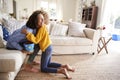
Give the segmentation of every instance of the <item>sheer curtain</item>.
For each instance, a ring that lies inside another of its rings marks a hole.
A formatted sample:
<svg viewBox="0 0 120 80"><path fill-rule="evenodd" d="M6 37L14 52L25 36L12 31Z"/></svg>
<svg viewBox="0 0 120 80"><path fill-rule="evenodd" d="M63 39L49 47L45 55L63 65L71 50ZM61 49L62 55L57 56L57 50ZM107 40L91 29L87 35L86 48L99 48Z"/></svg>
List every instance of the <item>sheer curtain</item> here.
<svg viewBox="0 0 120 80"><path fill-rule="evenodd" d="M120 5L120 3L119 5L120 1L118 0L104 0L102 4L102 13L100 14L104 15L100 17L102 17L101 20L102 24L112 24L117 17L120 16L120 7L119 9Z"/></svg>
<svg viewBox="0 0 120 80"><path fill-rule="evenodd" d="M120 3L119 5L120 1L118 0L103 0L101 9L101 13L100 26L103 26L103 24L106 28L104 32L105 34L108 33L106 34L111 35L111 33L112 33L116 32L114 28L114 24L116 19L120 16Z"/></svg>

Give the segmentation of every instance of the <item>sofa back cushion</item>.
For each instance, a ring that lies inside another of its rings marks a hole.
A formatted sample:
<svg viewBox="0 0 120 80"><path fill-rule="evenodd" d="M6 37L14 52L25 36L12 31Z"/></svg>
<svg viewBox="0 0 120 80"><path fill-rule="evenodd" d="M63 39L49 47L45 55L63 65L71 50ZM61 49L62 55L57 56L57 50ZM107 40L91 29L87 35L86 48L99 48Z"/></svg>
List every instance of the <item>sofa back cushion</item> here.
<svg viewBox="0 0 120 80"><path fill-rule="evenodd" d="M54 24L52 28L51 33L50 35L59 36L66 36L68 29L68 25L60 24L61 23L57 23L55 24Z"/></svg>
<svg viewBox="0 0 120 80"><path fill-rule="evenodd" d="M68 33L69 36L80 37L85 37L85 35L83 31L84 27L85 29L86 24L82 24L78 22L69 22L68 24L69 28Z"/></svg>

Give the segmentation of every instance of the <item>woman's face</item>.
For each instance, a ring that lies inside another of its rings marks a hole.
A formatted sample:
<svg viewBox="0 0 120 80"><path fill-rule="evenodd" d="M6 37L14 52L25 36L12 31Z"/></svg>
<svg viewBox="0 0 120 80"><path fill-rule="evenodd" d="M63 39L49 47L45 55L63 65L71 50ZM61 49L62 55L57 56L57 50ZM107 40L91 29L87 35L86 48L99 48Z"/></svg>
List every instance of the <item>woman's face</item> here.
<svg viewBox="0 0 120 80"><path fill-rule="evenodd" d="M44 22L44 18L42 14L39 14L38 17L38 27L37 25L38 28L42 26Z"/></svg>

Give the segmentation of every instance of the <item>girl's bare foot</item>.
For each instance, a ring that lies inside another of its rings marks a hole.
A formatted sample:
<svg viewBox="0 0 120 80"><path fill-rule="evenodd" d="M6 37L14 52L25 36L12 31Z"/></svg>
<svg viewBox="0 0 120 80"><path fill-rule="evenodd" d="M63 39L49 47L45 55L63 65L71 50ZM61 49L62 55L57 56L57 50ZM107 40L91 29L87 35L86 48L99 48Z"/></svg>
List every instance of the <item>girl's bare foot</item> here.
<svg viewBox="0 0 120 80"><path fill-rule="evenodd" d="M68 71L75 72L75 69L70 66L71 65L65 64L67 65L63 65L62 68L66 68Z"/></svg>
<svg viewBox="0 0 120 80"><path fill-rule="evenodd" d="M60 68L59 70L58 68L58 73L61 73L65 75L66 77L66 79L72 79L72 77L70 77L70 76L65 68Z"/></svg>
<svg viewBox="0 0 120 80"><path fill-rule="evenodd" d="M76 72L75 71L75 69L71 67L71 66L67 64L66 67L68 71Z"/></svg>
<svg viewBox="0 0 120 80"><path fill-rule="evenodd" d="M38 71L39 73L39 69L35 68L30 64L26 64L23 70L25 71L37 73Z"/></svg>
<svg viewBox="0 0 120 80"><path fill-rule="evenodd" d="M26 68L25 71L37 73L39 72L39 69L35 68L31 67L33 68Z"/></svg>

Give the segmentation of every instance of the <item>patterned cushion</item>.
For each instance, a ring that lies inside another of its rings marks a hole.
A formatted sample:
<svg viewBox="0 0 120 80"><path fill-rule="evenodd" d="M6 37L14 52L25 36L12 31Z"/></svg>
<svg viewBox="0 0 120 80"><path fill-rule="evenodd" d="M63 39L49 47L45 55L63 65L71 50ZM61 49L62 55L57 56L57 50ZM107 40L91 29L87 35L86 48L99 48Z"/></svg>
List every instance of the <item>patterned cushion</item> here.
<svg viewBox="0 0 120 80"><path fill-rule="evenodd" d="M79 37L85 37L85 35L83 31L84 27L85 29L86 24L82 24L78 22L69 22L68 26L69 25L68 35L70 36Z"/></svg>
<svg viewBox="0 0 120 80"><path fill-rule="evenodd" d="M3 18L3 24L8 30L10 34L11 34L17 29L22 27L25 23L26 22L16 20L14 19L7 19Z"/></svg>

